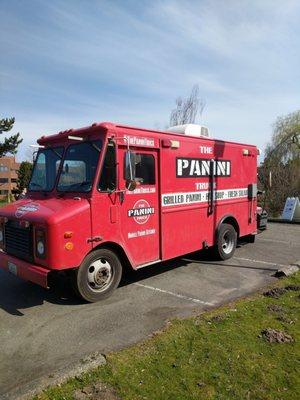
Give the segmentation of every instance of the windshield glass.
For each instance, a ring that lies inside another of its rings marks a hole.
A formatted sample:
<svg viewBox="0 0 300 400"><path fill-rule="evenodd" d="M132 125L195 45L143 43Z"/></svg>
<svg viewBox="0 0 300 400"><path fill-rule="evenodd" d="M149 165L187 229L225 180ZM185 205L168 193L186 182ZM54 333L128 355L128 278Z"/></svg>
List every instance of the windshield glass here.
<svg viewBox="0 0 300 400"><path fill-rule="evenodd" d="M50 148L39 150L34 167L28 189L31 191L50 191L54 188L56 178L60 165L63 153L64 147L57 147L55 148Z"/></svg>
<svg viewBox="0 0 300 400"><path fill-rule="evenodd" d="M71 145L67 148L64 159L63 164L58 183L57 190L59 191L74 192L88 192L91 190L97 166L101 147L101 140L81 143Z"/></svg>

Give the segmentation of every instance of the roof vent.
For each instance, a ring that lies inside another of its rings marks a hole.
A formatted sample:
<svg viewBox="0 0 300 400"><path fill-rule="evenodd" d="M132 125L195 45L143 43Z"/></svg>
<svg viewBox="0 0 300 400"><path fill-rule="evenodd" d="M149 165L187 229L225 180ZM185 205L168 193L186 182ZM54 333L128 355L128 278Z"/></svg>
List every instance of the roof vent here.
<svg viewBox="0 0 300 400"><path fill-rule="evenodd" d="M210 137L210 134L208 128L204 126L196 124L185 124L183 125L179 125L171 127L168 128L167 131L196 137Z"/></svg>

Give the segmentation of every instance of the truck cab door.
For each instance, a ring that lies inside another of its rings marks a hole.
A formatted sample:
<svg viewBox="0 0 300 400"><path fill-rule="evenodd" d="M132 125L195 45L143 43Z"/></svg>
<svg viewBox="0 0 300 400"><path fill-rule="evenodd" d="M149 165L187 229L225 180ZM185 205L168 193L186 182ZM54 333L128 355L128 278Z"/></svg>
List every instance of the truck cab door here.
<svg viewBox="0 0 300 400"><path fill-rule="evenodd" d="M135 174L137 185L134 190L126 190L123 201L120 205L120 227L126 249L135 267L150 263L160 259L159 219L159 202L158 179L158 152L153 149L140 149L133 150L135 161ZM119 175L120 187L126 188L126 167L125 163L126 155L126 148L119 148Z"/></svg>

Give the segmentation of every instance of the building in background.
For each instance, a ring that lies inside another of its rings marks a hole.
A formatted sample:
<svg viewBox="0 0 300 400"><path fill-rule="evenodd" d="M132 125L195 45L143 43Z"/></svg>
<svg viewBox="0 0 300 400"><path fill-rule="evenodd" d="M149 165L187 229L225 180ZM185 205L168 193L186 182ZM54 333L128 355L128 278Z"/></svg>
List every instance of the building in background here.
<svg viewBox="0 0 300 400"><path fill-rule="evenodd" d="M17 177L17 172L21 163L17 163L14 156L6 156L0 158L0 200L7 200L10 195L12 194L12 190L16 187Z"/></svg>

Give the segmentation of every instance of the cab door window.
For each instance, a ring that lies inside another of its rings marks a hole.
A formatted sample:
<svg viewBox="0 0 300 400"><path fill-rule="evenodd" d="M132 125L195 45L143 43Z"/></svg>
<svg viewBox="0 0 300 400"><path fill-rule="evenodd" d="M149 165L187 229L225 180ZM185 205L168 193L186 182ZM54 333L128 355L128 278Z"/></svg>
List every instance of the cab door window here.
<svg viewBox="0 0 300 400"><path fill-rule="evenodd" d="M135 153L135 179L140 182L141 185L154 185L155 183L155 160L153 154ZM125 157L124 159L124 176L125 174ZM126 179L125 175L123 179Z"/></svg>

